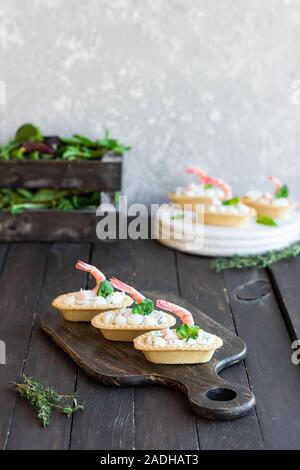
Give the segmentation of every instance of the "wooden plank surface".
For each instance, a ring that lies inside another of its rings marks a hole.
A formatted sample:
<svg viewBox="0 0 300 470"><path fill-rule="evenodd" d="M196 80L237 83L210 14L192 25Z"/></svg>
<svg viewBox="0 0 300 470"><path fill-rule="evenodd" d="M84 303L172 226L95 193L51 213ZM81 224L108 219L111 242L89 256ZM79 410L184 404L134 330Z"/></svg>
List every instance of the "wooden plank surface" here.
<svg viewBox="0 0 300 470"><path fill-rule="evenodd" d="M274 290L280 305L290 332L292 338L300 340L300 322L299 299L300 262L300 255L298 257L281 261L270 266L269 271Z"/></svg>
<svg viewBox="0 0 300 470"><path fill-rule="evenodd" d="M103 161L77 161L73 162L63 161L17 161L0 161L0 186L8 188L26 188L30 189L37 188L73 189L87 191L116 191L121 189L121 180L122 160L119 156L113 158L108 158Z"/></svg>
<svg viewBox="0 0 300 470"><path fill-rule="evenodd" d="M133 387L121 388L99 384L90 379L82 370L79 370L76 390L79 396L84 396L86 403L86 412L74 416L71 443L71 449L98 450L103 449L114 450L133 449L135 442L134 413L134 391ZM130 271L130 253L128 252L127 241L115 244L95 244L91 258L91 263L95 265L105 273L108 278L112 275L127 279ZM93 277L90 281L90 286L94 285Z"/></svg>
<svg viewBox="0 0 300 470"><path fill-rule="evenodd" d="M89 244L53 244L50 253L48 244L25 243L0 246L0 309L0 338L7 342L8 364L0 366L0 400L7 405L0 410L0 447L11 449L128 449L133 448L144 449L261 449L265 447L273 449L300 448L300 403L298 397L300 382L299 368L291 363L291 337L297 336L299 331L297 310L299 261L295 259L282 262L270 269L272 284L265 270L231 270L219 275L210 270L209 261L199 257L176 253L154 242L144 241L125 241L117 244L96 244L91 258ZM211 422L195 419L181 394L170 389L157 386L118 389L97 384L76 368L70 359L64 354L39 330L34 322L36 311L43 312L54 296L64 291L80 288L85 284L86 276L72 269L77 258L90 259L107 273L128 281L140 288L173 290L232 331L236 330L248 345L247 367L236 365L220 374L226 379L245 385L249 382L257 400L256 412L233 422ZM86 410L69 420L63 416L54 418L51 427L45 430L39 424L31 407L22 399L18 399L8 383L19 379L24 366L26 374L36 377L66 392L77 390L80 397L86 401Z"/></svg>
<svg viewBox="0 0 300 470"><path fill-rule="evenodd" d="M49 428L45 429L38 422L34 411L21 397L17 402L7 445L7 449L67 449L69 445L72 420L62 415L55 415ZM71 360L58 348L50 341L35 322L24 369L24 373L60 390L64 393L74 392L77 372L77 368ZM38 313L45 312L54 297L64 292L72 291L82 287L82 278L73 267L78 258L88 259L90 248L89 244L69 244L53 244L50 251L46 272L41 292L41 297L38 307ZM40 260L45 252L45 244L38 245L41 252L31 256L31 262L26 265L26 279L32 279L34 272L40 264ZM18 317L18 336L23 338L22 323ZM28 291L36 296L36 287L33 281ZM25 255L19 253L20 264ZM15 309L14 315L18 311L21 318L23 312ZM10 277L6 282L12 282ZM20 245L12 245L17 247Z"/></svg>
<svg viewBox="0 0 300 470"><path fill-rule="evenodd" d="M213 271L210 266L210 259L179 253L177 255L178 276L181 295L215 320L230 330L235 333L235 329L230 307L226 293L223 276ZM254 410L250 414L234 422L217 422L215 423L197 419L199 437L201 449L263 449L264 446L257 417ZM246 386L248 385L247 375L243 365L235 365L230 369L224 370L220 375L227 380Z"/></svg>
<svg viewBox="0 0 300 470"><path fill-rule="evenodd" d="M68 211L52 210L40 210L28 211L12 216L9 210L0 211L0 240L11 241L41 241L45 242L57 241L80 242L86 242L97 241L96 232L97 218L94 210L84 210Z"/></svg>
<svg viewBox="0 0 300 470"><path fill-rule="evenodd" d="M0 433L0 448L5 448L11 427L11 423L16 401L16 395L10 383L20 379L28 349L28 345L32 332L36 309L46 265L48 249L47 245L31 244L18 244L10 247L0 281L0 289L1 293L0 300L0 337L6 344L6 365L0 365L0 402L6 406L1 406ZM24 421L23 426L24 434L28 433L27 425Z"/></svg>
<svg viewBox="0 0 300 470"><path fill-rule="evenodd" d="M225 271L225 280L229 295L235 324L239 335L244 339L248 347L248 355L245 361L250 383L256 397L258 418L266 447L270 449L300 449L300 402L299 398L300 378L299 367L292 364L291 359L291 340L267 274L264 270L250 269ZM249 300L242 300L240 294L249 285L255 288L257 282L269 283L269 293L265 291L255 299Z"/></svg>
<svg viewBox="0 0 300 470"><path fill-rule="evenodd" d="M199 448L195 417L190 410L184 396L178 392L158 386L148 386L144 388L135 388L135 395L136 448L144 450L153 449L167 450L178 449L194 450ZM132 269L130 280L137 288L149 290L156 289L163 291L173 291L178 294L178 285L175 252L164 247L156 242L144 240L137 243L131 242L130 258L132 263Z"/></svg>

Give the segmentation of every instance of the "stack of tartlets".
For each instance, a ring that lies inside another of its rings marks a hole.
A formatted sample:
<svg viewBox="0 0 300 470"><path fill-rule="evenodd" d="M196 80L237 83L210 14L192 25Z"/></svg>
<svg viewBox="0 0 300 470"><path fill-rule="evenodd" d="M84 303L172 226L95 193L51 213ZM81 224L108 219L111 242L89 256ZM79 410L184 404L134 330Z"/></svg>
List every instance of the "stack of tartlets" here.
<svg viewBox="0 0 300 470"><path fill-rule="evenodd" d="M188 210L189 207L201 216L203 215L203 220L204 224L210 225L227 226L236 227L247 224L256 214L255 209L248 207L239 197L232 197L232 188L221 179L210 176L200 168L194 167L187 167L186 172L195 175L199 178L199 184L191 183L186 188L178 187L174 193L170 193L169 197L172 202L180 205L183 209Z"/></svg>

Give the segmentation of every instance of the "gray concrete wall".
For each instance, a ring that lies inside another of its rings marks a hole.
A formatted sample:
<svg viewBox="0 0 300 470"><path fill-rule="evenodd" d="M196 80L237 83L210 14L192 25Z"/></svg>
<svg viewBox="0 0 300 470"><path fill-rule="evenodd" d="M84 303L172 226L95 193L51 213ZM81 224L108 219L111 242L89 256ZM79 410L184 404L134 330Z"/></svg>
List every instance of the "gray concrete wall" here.
<svg viewBox="0 0 300 470"><path fill-rule="evenodd" d="M40 124L44 132L70 134L76 131L95 137L105 125L118 136L133 145L134 149L125 159L124 191L132 201L164 201L166 191L189 179L182 174L186 164L198 164L215 175L223 177L235 186L237 192L263 183L265 175L272 173L287 181L300 198L298 180L300 165L300 112L295 81L300 80L300 0L0 0L0 79L6 82L6 105L0 105L1 142L11 137L16 127L27 120Z"/></svg>

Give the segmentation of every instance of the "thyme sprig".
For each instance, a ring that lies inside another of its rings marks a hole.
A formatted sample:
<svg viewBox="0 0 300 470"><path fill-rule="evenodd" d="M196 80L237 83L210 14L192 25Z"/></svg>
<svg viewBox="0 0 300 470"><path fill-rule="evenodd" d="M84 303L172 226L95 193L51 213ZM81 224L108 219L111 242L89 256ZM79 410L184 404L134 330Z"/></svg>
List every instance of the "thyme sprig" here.
<svg viewBox="0 0 300 470"><path fill-rule="evenodd" d="M77 402L76 394L65 395L67 394L61 394L54 388L46 386L42 383L30 377L23 375L21 383L15 383L13 384L21 397L27 399L32 406L38 410L37 418L42 422L43 427L49 426L51 416L54 411L58 411L70 417L76 412L84 410L84 405Z"/></svg>
<svg viewBox="0 0 300 470"><path fill-rule="evenodd" d="M240 269L248 267L253 267L264 268L282 260L291 257L295 257L299 255L300 251L300 240L279 251L270 251L265 253L265 254L253 256L234 256L226 258L216 258L211 262L211 266L215 271L220 272L226 269L236 268Z"/></svg>

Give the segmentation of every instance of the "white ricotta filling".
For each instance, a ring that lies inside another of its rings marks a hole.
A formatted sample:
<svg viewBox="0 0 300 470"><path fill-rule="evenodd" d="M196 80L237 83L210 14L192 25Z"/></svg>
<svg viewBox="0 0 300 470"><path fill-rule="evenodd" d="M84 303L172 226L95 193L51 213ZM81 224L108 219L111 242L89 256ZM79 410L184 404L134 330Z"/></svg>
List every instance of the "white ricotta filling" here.
<svg viewBox="0 0 300 470"><path fill-rule="evenodd" d="M225 197L225 193L219 188L212 186L214 187L205 188L205 186L200 184L192 183L191 182L188 186L184 187L177 187L175 192L177 196L184 196L195 197L199 196L213 198L222 199Z"/></svg>
<svg viewBox="0 0 300 470"><path fill-rule="evenodd" d="M288 207L290 204L290 200L287 198L276 198L272 193L265 191L264 191L253 190L246 193L246 197L258 203L265 204L271 204L275 206L276 207Z"/></svg>
<svg viewBox="0 0 300 470"><path fill-rule="evenodd" d="M64 302L66 306L96 306L117 305L122 305L126 294L123 292L114 292L105 298L101 296L97 296L92 290L85 290L81 289L80 291L73 294L65 298Z"/></svg>
<svg viewBox="0 0 300 470"><path fill-rule="evenodd" d="M145 335L144 344L150 346L160 348L170 347L179 348L183 348L188 349L196 346L208 348L214 344L216 340L216 336L200 329L197 339L179 339L175 329L167 329L163 330L154 331L150 332Z"/></svg>
<svg viewBox="0 0 300 470"><path fill-rule="evenodd" d="M235 215L247 215L249 214L251 210L249 207L242 203L239 203L235 205L217 205L213 204L208 206L206 209L207 212L210 213L226 214Z"/></svg>
<svg viewBox="0 0 300 470"><path fill-rule="evenodd" d="M135 325L154 326L165 325L169 323L169 315L161 311L155 310L147 315L136 314L132 313L132 309L128 308L122 308L124 309L117 311L119 312L109 311L103 313L102 318L103 322L108 325L124 326L125 325Z"/></svg>

